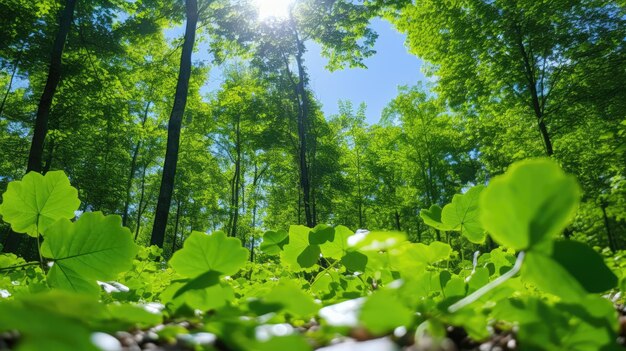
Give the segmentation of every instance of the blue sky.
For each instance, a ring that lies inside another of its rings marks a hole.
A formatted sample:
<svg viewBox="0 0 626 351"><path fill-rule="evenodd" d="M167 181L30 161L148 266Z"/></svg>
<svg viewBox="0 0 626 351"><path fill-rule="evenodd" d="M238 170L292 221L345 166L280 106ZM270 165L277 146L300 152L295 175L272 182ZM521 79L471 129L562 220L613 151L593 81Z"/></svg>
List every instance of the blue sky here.
<svg viewBox="0 0 626 351"><path fill-rule="evenodd" d="M369 124L377 123L380 119L382 110L397 95L397 87L403 85L413 85L426 80L420 69L422 62L416 56L409 54L404 44L405 36L395 30L389 22L381 19L373 19L372 27L379 35L375 47L377 53L364 61L368 68L348 68L330 73L325 67L327 60L320 55L321 49L315 42L308 42L305 57L305 64L310 81L309 86L317 99L321 102L323 112L327 117L338 113L338 100L350 100L356 108L361 102L367 103L366 119ZM207 85L203 88L203 93L208 93L219 89L222 79L219 67L212 67ZM200 43L193 57L193 61L202 61L209 63L208 47L206 43ZM182 35L183 31L181 27L168 30L167 36Z"/></svg>
<svg viewBox="0 0 626 351"><path fill-rule="evenodd" d="M326 116L338 113L338 100L351 100L356 107L362 102L367 103L366 121L371 124L379 122L383 108L397 95L397 87L403 85L415 85L419 81L427 81L420 69L422 62L416 56L409 54L404 44L405 36L395 30L389 22L376 18L372 23L372 28L377 32L379 36L375 46L376 54L365 61L367 69L356 68L330 72L324 68L326 60L320 56L320 47L314 43L308 43L308 51L304 57L310 80L310 86L318 100L323 104L322 108Z"/></svg>

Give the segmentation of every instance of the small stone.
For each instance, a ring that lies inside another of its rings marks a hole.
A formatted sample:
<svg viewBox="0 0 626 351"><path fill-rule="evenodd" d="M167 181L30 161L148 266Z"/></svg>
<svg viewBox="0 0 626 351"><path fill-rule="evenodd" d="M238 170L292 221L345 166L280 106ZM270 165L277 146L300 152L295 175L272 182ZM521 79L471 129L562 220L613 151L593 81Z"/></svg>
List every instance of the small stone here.
<svg viewBox="0 0 626 351"><path fill-rule="evenodd" d="M517 349L516 348L517 346L516 341L515 339L511 339L506 343L506 347L511 350Z"/></svg>
<svg viewBox="0 0 626 351"><path fill-rule="evenodd" d="M150 342L143 344L143 349L148 350L153 350L158 348L156 344Z"/></svg>
<svg viewBox="0 0 626 351"><path fill-rule="evenodd" d="M115 333L115 337L120 341L123 346L128 347L132 346L137 344L133 335L127 332L121 331Z"/></svg>
<svg viewBox="0 0 626 351"><path fill-rule="evenodd" d="M91 341L95 346L104 351L122 351L123 347L119 340L113 336L106 333L99 332L91 333Z"/></svg>
<svg viewBox="0 0 626 351"><path fill-rule="evenodd" d="M355 328L353 328L350 332L349 336L352 338L356 339L358 341L362 341L372 339L372 336L365 328L359 327Z"/></svg>

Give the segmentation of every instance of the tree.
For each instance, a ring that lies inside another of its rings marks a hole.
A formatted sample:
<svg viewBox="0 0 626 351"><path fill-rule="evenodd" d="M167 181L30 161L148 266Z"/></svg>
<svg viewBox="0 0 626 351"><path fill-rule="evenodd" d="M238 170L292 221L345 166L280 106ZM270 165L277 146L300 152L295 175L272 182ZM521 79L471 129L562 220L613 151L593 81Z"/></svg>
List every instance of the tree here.
<svg viewBox="0 0 626 351"><path fill-rule="evenodd" d="M162 178L151 239L151 245L163 246L173 191L180 143L180 134L183 116L187 99L188 90L192 67L191 58L195 40L197 21L198 23L198 9L197 0L186 0L186 26L180 64L180 68L174 101L168 125L168 134L165 158L162 174Z"/></svg>
<svg viewBox="0 0 626 351"><path fill-rule="evenodd" d="M486 105L494 104L502 106L499 111L524 107L524 115L532 115L544 147L545 154L549 156L554 153L554 137L558 130L567 119L561 113L576 85L571 85L567 78L570 73L587 65L593 57L601 57L615 48L616 43L622 40L623 34L624 19L617 4L593 0L535 2L537 1L495 1L467 0L452 2L420 0L397 13L393 20L397 27L408 35L407 42L414 53L431 63L431 73L439 78L436 90L455 107L463 105L470 110L480 110ZM594 49L589 51L587 43L594 43Z"/></svg>

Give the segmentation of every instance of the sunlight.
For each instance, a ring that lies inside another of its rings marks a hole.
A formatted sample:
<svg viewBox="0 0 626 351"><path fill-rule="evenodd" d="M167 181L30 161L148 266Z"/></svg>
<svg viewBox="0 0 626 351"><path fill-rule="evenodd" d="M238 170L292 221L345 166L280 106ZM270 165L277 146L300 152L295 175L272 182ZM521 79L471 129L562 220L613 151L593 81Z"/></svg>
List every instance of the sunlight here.
<svg viewBox="0 0 626 351"><path fill-rule="evenodd" d="M259 16L259 20L266 20L271 18L278 19L283 19L288 17L289 13L289 9L292 4L294 0L253 0L253 3L256 7L258 11Z"/></svg>

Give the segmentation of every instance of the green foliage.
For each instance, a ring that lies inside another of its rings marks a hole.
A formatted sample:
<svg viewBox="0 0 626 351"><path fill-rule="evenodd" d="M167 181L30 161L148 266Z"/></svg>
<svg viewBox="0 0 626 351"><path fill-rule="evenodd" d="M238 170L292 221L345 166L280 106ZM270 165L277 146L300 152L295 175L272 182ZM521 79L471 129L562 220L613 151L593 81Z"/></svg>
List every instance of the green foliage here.
<svg viewBox="0 0 626 351"><path fill-rule="evenodd" d="M29 285L29 290L11 288L8 298L0 303L0 331L20 330L19 350L41 348L45 339L54 350L72 347L94 349L89 340L91 333L150 328L163 322L164 318L201 321L200 332L212 332L222 342L232 348L261 350L276 347L307 349L310 342L327 344L330 336L357 327L377 336L405 329L415 332L418 343L429 336L443 343L447 336L446 326L462 327L473 340L488 339L496 326L505 333L515 325L517 342L525 348L555 350L590 350L616 346L617 318L612 302L601 296L618 285L617 273L623 277L622 264L615 260L608 268L600 254L583 243L570 240L554 240L556 230L564 228L579 193L575 183L550 160L531 160L512 165L510 172L493 181L484 189L477 187L455 198L444 208L442 218L451 230L470 232L477 217L483 220L482 224L503 246L477 257L475 265L467 265L455 259L456 253L449 244L437 241L427 244L410 242L402 232L364 231L353 232L344 226L291 226L288 233L269 231L265 236L266 263L247 263L248 253L239 240L219 231L209 234L193 231L169 261L169 269L161 259L162 250L155 247L137 249L127 228L122 227L118 216L105 216L100 213L84 213L76 222L61 218L47 229L41 253L53 262L45 278L41 267L34 267L12 255L0 256L1 282L19 281ZM183 339L193 343L193 333L177 324L160 327L157 335L160 342L173 343ZM503 192L529 188L530 183L540 190L564 184L559 194L501 198ZM98 290L95 280L115 280L127 283L128 291L100 295L101 303L96 300ZM485 213L497 223L504 223L503 218L518 226L509 232L519 237L493 233L502 227L485 222ZM149 311L132 302L146 299L163 302L164 312ZM297 333L293 327L306 327L312 317L316 320L320 332ZM540 208L558 218L559 226L547 223ZM534 239L527 227L539 223L533 228L547 234ZM565 214L553 209L554 204L568 204ZM511 211L525 205L536 212ZM518 247L508 247L502 236ZM526 249L515 257L515 248ZM37 280L46 282L37 289Z"/></svg>
<svg viewBox="0 0 626 351"><path fill-rule="evenodd" d="M559 235L571 221L575 215L580 197L580 189L574 177L564 173L554 161L546 159L537 159L520 162L512 165L504 175L494 178L481 197L481 221L483 226L496 242L516 250L524 250L538 247Z"/></svg>
<svg viewBox="0 0 626 351"><path fill-rule="evenodd" d="M48 282L51 286L73 291L97 294L100 290L95 280L115 280L118 274L131 268L133 259L138 251L137 246L133 243L130 231L126 228L121 226L121 218L117 216L105 216L99 212L93 213L84 213L75 223L63 218L48 228L41 250L43 256L50 259L54 262L48 274Z"/></svg>
<svg viewBox="0 0 626 351"><path fill-rule="evenodd" d="M11 182L3 196L3 201L0 212L4 221L10 223L13 231L20 233L25 233L34 237L45 233L48 228L59 219L72 219L80 204L77 190L71 186L67 176L61 171L53 171L42 175L36 172L31 172L24 176L22 180Z"/></svg>
<svg viewBox="0 0 626 351"><path fill-rule="evenodd" d="M413 312L397 299L392 290L378 291L371 295L363 305L360 312L359 317L360 322L369 330L376 334L383 334L391 331L397 327L402 326L408 326L411 322L413 318Z"/></svg>
<svg viewBox="0 0 626 351"><path fill-rule="evenodd" d="M170 261L170 265L180 274L188 278L194 278L210 271L216 271L223 275L233 275L244 265L248 257L248 251L241 247L241 242L235 238L228 238L224 232L218 231L211 234L207 234L199 232L192 232L184 244L183 248L175 253Z"/></svg>
<svg viewBox="0 0 626 351"><path fill-rule="evenodd" d="M426 224L438 230L442 230L446 231L451 229L449 227L442 223L442 208L437 205L433 205L428 209L422 209L420 212L420 216L424 222Z"/></svg>
<svg viewBox="0 0 626 351"><path fill-rule="evenodd" d="M452 230L458 231L470 241L474 243L480 243L484 242L485 236L484 230L480 222L478 200L484 186L476 186L469 189L464 195L454 195L451 203L445 206L441 212L441 221Z"/></svg>
<svg viewBox="0 0 626 351"><path fill-rule="evenodd" d="M263 240L260 246L260 249L267 254L271 255L275 255L280 253L283 249L284 245L288 244L289 240L289 232L282 230L276 231L267 231L263 236Z"/></svg>

